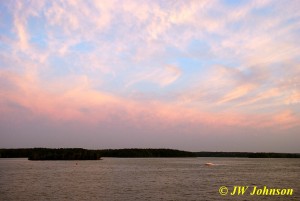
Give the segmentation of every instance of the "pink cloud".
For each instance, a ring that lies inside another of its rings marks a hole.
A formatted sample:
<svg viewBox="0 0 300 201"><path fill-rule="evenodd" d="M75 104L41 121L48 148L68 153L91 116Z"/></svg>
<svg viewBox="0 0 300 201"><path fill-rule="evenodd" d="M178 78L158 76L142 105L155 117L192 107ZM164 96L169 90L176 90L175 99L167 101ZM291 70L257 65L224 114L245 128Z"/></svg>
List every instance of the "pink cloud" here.
<svg viewBox="0 0 300 201"><path fill-rule="evenodd" d="M290 128L296 126L298 126L300 124L300 120L292 111L288 110L287 111L283 111L273 116L273 122L271 122L277 124L281 127L285 129Z"/></svg>
<svg viewBox="0 0 300 201"><path fill-rule="evenodd" d="M8 113L12 110L3 104L7 101L13 102L31 111L32 115L44 116L53 120L60 121L72 121L85 122L89 124L97 124L97 122L113 122L116 117L131 125L138 127L149 124L153 125L158 122L163 127L170 127L182 124L192 125L203 124L210 126L239 126L272 127L278 124L285 128L299 125L299 118L290 112L284 112L274 116L262 115L249 115L237 114L229 112L215 113L202 112L196 108L189 108L183 105L179 105L174 102L155 102L151 101L145 102L140 102L105 93L92 89L87 79L83 77L74 80L73 87L60 92L55 92L47 91L34 85L35 79L28 77L22 77L12 74L2 74L0 78L12 83L15 87L15 90L8 89L2 95L2 113ZM243 94L252 87L242 88L233 93L235 98ZM271 117L275 121L272 123L268 121ZM59 85L52 85L60 88Z"/></svg>

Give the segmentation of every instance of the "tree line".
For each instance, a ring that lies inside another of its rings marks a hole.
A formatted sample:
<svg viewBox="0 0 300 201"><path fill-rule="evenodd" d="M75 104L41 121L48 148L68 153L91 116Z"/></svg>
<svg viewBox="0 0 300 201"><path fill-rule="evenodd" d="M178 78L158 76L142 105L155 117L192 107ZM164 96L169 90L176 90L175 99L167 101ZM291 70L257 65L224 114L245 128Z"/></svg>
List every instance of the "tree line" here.
<svg viewBox="0 0 300 201"><path fill-rule="evenodd" d="M194 152L197 157L229 157L248 158L300 158L300 154L298 153L281 153L263 152Z"/></svg>
<svg viewBox="0 0 300 201"><path fill-rule="evenodd" d="M102 157L136 158L159 157L232 157L255 158L300 158L300 153L270 153L262 152L258 153L248 152L192 152L170 149L139 149L135 148L131 149L112 149L94 150L90 150L79 148L62 148L58 149L42 148L24 148L20 149L0 149L0 158L27 158L30 160L96 160Z"/></svg>

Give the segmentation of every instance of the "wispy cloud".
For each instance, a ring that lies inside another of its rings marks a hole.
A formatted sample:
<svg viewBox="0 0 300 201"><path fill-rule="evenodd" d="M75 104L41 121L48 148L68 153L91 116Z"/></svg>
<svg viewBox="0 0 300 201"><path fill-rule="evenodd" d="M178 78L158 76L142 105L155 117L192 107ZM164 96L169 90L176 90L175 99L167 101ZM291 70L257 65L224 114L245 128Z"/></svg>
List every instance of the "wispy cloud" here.
<svg viewBox="0 0 300 201"><path fill-rule="evenodd" d="M154 70L141 74L139 74L136 78L129 82L126 86L128 87L135 84L140 82L147 81L152 82L158 84L163 87L171 84L179 78L181 74L181 70L177 67L173 65L166 65L168 66L158 69L159 68L154 68Z"/></svg>

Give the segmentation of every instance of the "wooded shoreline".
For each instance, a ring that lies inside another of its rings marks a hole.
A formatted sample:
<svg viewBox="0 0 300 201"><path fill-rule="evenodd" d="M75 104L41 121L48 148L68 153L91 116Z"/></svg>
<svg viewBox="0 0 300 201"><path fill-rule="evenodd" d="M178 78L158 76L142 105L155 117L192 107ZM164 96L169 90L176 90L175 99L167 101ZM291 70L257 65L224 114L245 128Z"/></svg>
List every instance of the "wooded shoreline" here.
<svg viewBox="0 0 300 201"><path fill-rule="evenodd" d="M110 149L94 150L90 150L79 148L61 148L57 149L49 148L20 148L18 149L0 149L0 158L27 158L30 160L98 160L102 157L134 158L145 158L168 157L228 157L251 158L300 158L300 153L278 153L256 152L194 152L184 151L172 149L140 149L136 148L128 149Z"/></svg>

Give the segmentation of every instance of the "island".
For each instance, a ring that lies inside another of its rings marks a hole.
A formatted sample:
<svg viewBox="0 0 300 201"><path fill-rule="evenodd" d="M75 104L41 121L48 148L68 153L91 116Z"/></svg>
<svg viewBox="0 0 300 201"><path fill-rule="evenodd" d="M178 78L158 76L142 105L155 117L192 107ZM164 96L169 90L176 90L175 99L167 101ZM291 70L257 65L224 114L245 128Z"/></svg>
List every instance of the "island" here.
<svg viewBox="0 0 300 201"><path fill-rule="evenodd" d="M83 149L81 148L66 148L54 149L40 148L36 148L29 152L28 157L29 160L99 160L100 158L99 154L96 151Z"/></svg>

